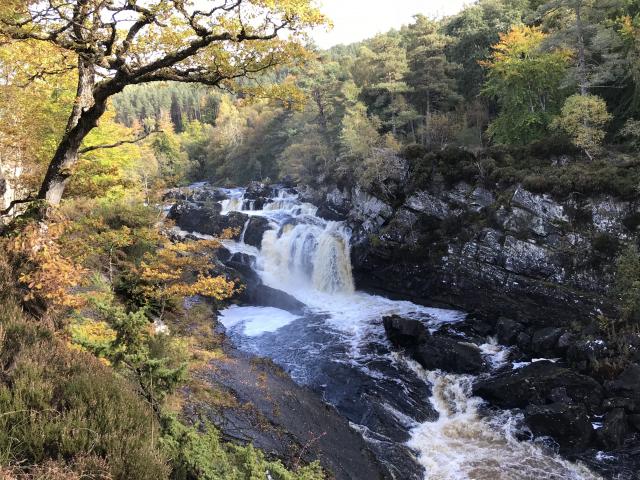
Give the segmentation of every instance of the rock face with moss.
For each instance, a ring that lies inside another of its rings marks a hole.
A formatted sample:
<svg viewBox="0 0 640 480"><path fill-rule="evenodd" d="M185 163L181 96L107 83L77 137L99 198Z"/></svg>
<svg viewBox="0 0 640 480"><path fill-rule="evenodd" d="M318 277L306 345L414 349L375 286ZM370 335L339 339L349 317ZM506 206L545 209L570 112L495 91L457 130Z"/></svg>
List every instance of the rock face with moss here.
<svg viewBox="0 0 640 480"><path fill-rule="evenodd" d="M344 218L353 230L352 244L355 275L360 287L386 291L420 300L437 301L454 305L469 311L481 311L488 315L501 316L542 326L557 325L559 317L567 326L612 310L607 298L612 279L613 261L622 243L635 233L638 222L638 199L607 192L603 187L600 193L560 192L556 194L539 192L531 187L531 175L510 182L500 177L494 179L481 178L483 160L460 151L458 162L467 163L470 169L477 163L475 176L469 173L444 171L436 165L420 182L388 188L385 192L365 192L359 187L333 185L306 193L309 199L320 205L320 214L332 219ZM566 174L566 166L551 167L561 161L548 160L547 176Z"/></svg>

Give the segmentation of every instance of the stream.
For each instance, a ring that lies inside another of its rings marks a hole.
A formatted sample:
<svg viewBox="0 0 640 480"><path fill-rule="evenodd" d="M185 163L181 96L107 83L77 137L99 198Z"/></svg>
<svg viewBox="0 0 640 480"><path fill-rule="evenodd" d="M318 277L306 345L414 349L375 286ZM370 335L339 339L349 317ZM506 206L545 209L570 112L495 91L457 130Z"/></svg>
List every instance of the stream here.
<svg viewBox="0 0 640 480"><path fill-rule="evenodd" d="M355 289L351 271L349 229L341 222L328 222L316 216L316 207L300 201L295 193L282 189L260 210L253 210L254 202L245 200L243 188L226 191L230 198L221 202L223 214L235 211L268 219L271 229L264 233L261 249L245 245L243 232L238 242L226 241L225 246L233 253L245 253L255 258L253 267L266 285L284 291L306 305L305 314L297 315L272 307L232 306L221 313L221 320L233 342L242 350L271 359L285 369L297 383L307 386L336 408L365 439L391 477L399 480L472 479L593 479L600 478L580 464L570 462L555 454L546 442L525 440L521 416L508 412L488 414L482 411L482 400L470 394L474 377L424 370L416 363L392 351L382 324L382 317L394 314L423 321L433 331L443 324L464 321L464 312L427 307L368 294ZM488 363L496 368L506 365L509 351L488 338L481 349Z"/></svg>

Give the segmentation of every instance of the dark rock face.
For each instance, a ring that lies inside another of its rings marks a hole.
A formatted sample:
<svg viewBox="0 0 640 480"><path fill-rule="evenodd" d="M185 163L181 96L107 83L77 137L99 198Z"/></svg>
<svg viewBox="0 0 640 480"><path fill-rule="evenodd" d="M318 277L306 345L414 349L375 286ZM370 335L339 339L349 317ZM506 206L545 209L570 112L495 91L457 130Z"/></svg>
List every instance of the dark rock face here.
<svg viewBox="0 0 640 480"><path fill-rule="evenodd" d="M611 411L605 416L602 428L597 431L598 438L602 446L607 449L616 449L622 446L628 430L628 418L623 408L616 408Z"/></svg>
<svg viewBox="0 0 640 480"><path fill-rule="evenodd" d="M253 285L247 285L245 289L239 295L238 299L248 305L257 306L273 307L285 310L295 315L299 315L303 314L305 308L304 304L296 299L292 296L284 292L265 285L261 283Z"/></svg>
<svg viewBox="0 0 640 480"><path fill-rule="evenodd" d="M528 405L525 411L525 417L527 424L535 436L551 436L559 445L562 452L567 453L579 452L584 450L590 445L594 430L584 407L562 403L555 403L547 405Z"/></svg>
<svg viewBox="0 0 640 480"><path fill-rule="evenodd" d="M537 328L567 326L595 318L600 310L606 314L614 308L607 295L613 272L611 258L604 258L594 246L599 235L620 236L625 230L623 219L638 206L607 197L579 201L573 198L560 200L530 192L519 186L508 196L498 189L493 190L460 182L452 186L434 179L431 184L415 191L405 189L390 196L365 191L361 188L330 185L317 190L306 189L303 196L317 205L320 216L330 220L346 220L352 231L352 255L356 283L359 288L387 292L420 301L433 301L454 305L467 311L480 311L495 318L505 317ZM571 213L577 210L591 212L587 225Z"/></svg>
<svg viewBox="0 0 640 480"><path fill-rule="evenodd" d="M242 253L236 253L223 263L232 270L231 276L239 276L244 288L236 298L240 302L247 305L256 306L274 307L288 311L295 315L301 315L304 311L305 305L290 295L282 291L264 285L258 274L253 269L256 260L254 256Z"/></svg>
<svg viewBox="0 0 640 480"><path fill-rule="evenodd" d="M262 241L265 231L270 229L269 221L263 217L254 216L250 218L244 234L244 242L257 248L261 248Z"/></svg>
<svg viewBox="0 0 640 480"><path fill-rule="evenodd" d="M420 321L405 319L395 316L383 318L385 329L387 336L394 346L404 348L407 354L427 370L433 370L438 369L449 372L461 374L476 374L483 370L485 366L481 353L477 346L451 338L430 334L424 325Z"/></svg>
<svg viewBox="0 0 640 480"><path fill-rule="evenodd" d="M475 394L487 400L491 403L501 408L524 408L530 404L543 405L553 401L552 394L559 388L564 388L567 396L572 403L585 405L589 409L593 411L600 407L603 397L603 390L600 384L590 377L575 372L547 361L540 361L516 370L508 371L487 379L481 379L476 382L473 389Z"/></svg>
<svg viewBox="0 0 640 480"><path fill-rule="evenodd" d="M427 339L430 335L423 323L417 320L407 319L397 316L390 316L383 319L384 326L387 336L393 345L402 348L414 347Z"/></svg>
<svg viewBox="0 0 640 480"><path fill-rule="evenodd" d="M564 332L561 328L548 327L535 331L531 340L531 350L538 355L545 356L556 356L559 350L558 341Z"/></svg>
<svg viewBox="0 0 640 480"><path fill-rule="evenodd" d="M322 204L318 209L316 213L317 216L325 220L332 221L343 221L347 219L346 213L342 213L333 206L329 204Z"/></svg>
<svg viewBox="0 0 640 480"><path fill-rule="evenodd" d="M228 215L221 215L221 205L217 203L208 204L203 206L197 204L182 201L175 203L168 214L169 219L173 220L180 229L190 232L196 232L207 235L219 236L227 228L239 229L241 231L248 217L240 212L232 212Z"/></svg>
<svg viewBox="0 0 640 480"><path fill-rule="evenodd" d="M625 369L615 381L611 382L606 385L608 392L622 397L631 399L640 404L640 365L636 364L632 364Z"/></svg>
<svg viewBox="0 0 640 480"><path fill-rule="evenodd" d="M502 317L498 321L496 326L497 332L498 340L501 344L510 345L515 344L517 340L518 336L523 330L523 325L510 319Z"/></svg>

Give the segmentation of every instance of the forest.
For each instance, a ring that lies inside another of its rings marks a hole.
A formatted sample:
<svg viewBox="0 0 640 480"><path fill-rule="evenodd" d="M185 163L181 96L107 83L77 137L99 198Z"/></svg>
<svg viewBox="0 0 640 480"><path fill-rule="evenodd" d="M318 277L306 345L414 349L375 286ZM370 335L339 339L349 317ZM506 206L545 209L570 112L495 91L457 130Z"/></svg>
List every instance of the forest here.
<svg viewBox="0 0 640 480"><path fill-rule="evenodd" d="M491 145L526 146L543 140L563 148L577 148L591 161L603 158L604 144L632 148L638 143L640 96L638 89L638 6L630 1L576 2L511 1L481 1L466 8L460 14L437 21L418 15L411 24L357 44L312 52L305 67L279 69L260 81L294 85L303 96L301 102L281 104L264 99L233 96L217 92L185 93L170 86L154 93L146 87L130 88L114 101L117 122L130 126L170 120L192 165L192 177L235 185L289 174L305 182L317 180L321 175L354 175L365 183L393 168L380 152L398 152L408 145L421 145L427 150L455 147L478 149Z"/></svg>
<svg viewBox="0 0 640 480"><path fill-rule="evenodd" d="M520 186L537 195L610 195L633 203L640 194L640 7L638 0L477 0L454 15L438 19L416 14L411 23L360 42L321 50L307 33L331 24L312 0L137 1L133 0L6 0L0 6L0 412L0 479L234 479L312 480L333 477L324 464L308 456L315 437L285 460L227 433L204 413L207 408L239 407L241 402L202 380L213 363L230 361L225 339L210 320L242 296L246 283L221 260L225 242L246 235L242 224L227 225L210 238L178 237L166 218L168 191L203 181L221 189L279 182L318 189L328 185L361 190L397 208L413 192L427 190L435 175L449 186L461 181L505 191ZM598 235L598 260L617 270L610 286L618 309L598 319L616 352L598 372L603 383L621 372L633 356L624 342L640 326L640 257L634 236L640 222L637 213L624 218L634 227L620 241ZM429 235L460 235L465 228L441 223ZM375 246L385 235L369 234L366 240ZM414 258L432 256L432 247L424 247Z"/></svg>

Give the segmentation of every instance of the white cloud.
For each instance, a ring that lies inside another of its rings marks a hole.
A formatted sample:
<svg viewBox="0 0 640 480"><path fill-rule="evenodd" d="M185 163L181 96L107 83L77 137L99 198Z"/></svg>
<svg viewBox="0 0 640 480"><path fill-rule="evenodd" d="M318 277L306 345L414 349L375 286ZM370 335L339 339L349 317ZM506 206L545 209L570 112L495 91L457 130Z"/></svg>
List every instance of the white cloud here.
<svg viewBox="0 0 640 480"><path fill-rule="evenodd" d="M318 30L313 36L318 45L325 48L342 43L346 44L359 41L394 28L398 28L411 22L412 16L420 13L432 17L440 17L457 13L467 4L472 3L472 0L318 0L322 11L334 22L334 29L328 32Z"/></svg>

